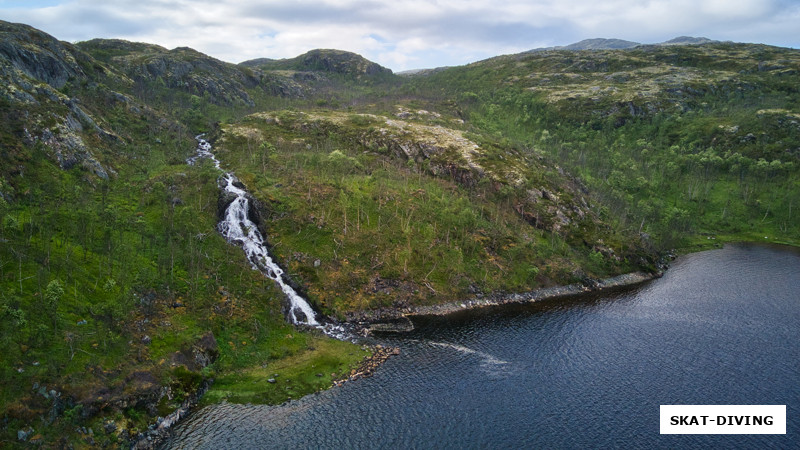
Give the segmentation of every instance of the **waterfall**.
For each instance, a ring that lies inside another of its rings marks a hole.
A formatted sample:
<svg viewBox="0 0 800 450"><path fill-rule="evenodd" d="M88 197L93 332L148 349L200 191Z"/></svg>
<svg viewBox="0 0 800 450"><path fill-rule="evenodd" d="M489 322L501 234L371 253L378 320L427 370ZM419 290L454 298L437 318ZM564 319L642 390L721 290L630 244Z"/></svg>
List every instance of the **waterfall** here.
<svg viewBox="0 0 800 450"><path fill-rule="evenodd" d="M236 197L226 208L223 219L218 225L218 231L230 242L241 246L254 270L258 270L265 276L277 282L289 301L289 319L295 324L304 324L322 329L325 333L337 338L341 338L347 334L340 325L329 324L321 325L317 319L317 315L308 302L295 291L283 278L283 271L271 257L266 246L266 241L258 229L255 223L251 221L248 214L250 201L245 190L235 185L238 181L232 173L223 171L220 184L226 192L232 193ZM211 145L200 135L196 137L198 144L196 155L187 160L187 164L194 165L199 159L206 158L212 160L216 168L221 170L220 162L211 151Z"/></svg>

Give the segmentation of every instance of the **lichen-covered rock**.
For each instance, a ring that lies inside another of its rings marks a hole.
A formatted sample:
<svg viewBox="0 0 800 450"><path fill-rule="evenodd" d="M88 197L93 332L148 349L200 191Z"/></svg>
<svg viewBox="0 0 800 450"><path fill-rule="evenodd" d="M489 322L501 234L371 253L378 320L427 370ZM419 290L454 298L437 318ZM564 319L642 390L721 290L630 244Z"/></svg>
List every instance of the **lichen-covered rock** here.
<svg viewBox="0 0 800 450"><path fill-rule="evenodd" d="M16 24L0 21L0 56L16 68L31 78L43 81L57 89L62 88L70 78L85 75L77 61L69 45L62 43L46 33L23 24Z"/></svg>
<svg viewBox="0 0 800 450"><path fill-rule="evenodd" d="M104 167L95 157L92 152L88 149L80 135L75 131L82 131L80 130L71 129L70 122L75 123L75 119L69 120L69 115L64 124L59 124L53 128L43 130L41 135L33 138L34 141L42 142L51 151L61 168L66 170L78 165L93 173L103 179L109 179L109 170Z"/></svg>

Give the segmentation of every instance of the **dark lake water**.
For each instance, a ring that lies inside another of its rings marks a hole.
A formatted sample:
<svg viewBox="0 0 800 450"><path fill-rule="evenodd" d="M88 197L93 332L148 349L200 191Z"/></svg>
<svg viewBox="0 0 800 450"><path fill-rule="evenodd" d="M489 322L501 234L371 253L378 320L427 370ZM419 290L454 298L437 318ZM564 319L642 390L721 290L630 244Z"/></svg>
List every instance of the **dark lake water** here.
<svg viewBox="0 0 800 450"><path fill-rule="evenodd" d="M416 330L407 334L381 336L385 344L401 347L402 354L389 360L374 376L276 407L222 404L200 410L176 428L168 446L174 448L763 448L800 448L800 253L794 249L751 245L735 245L678 258L662 278L627 290L512 307L504 307L415 320ZM660 404L787 404L787 435L659 435L659 408Z"/></svg>

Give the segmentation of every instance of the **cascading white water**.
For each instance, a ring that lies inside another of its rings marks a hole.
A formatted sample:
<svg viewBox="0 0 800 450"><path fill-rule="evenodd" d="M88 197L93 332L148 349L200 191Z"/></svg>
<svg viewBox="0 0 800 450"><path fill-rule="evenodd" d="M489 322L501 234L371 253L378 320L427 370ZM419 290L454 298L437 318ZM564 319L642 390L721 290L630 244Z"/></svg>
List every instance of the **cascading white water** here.
<svg viewBox="0 0 800 450"><path fill-rule="evenodd" d="M249 202L244 191L233 184L235 179L231 173L225 173L224 178L226 184L224 189L236 195L235 199L226 209L224 219L218 224L218 229L228 241L238 243L244 250L248 259L254 267L259 270L267 277L277 282L289 300L290 306L289 316L294 324L305 324L315 326L319 324L315 318L315 313L309 304L290 286L282 279L283 270L276 264L268 253L264 239L254 223L248 218Z"/></svg>
<svg viewBox="0 0 800 450"><path fill-rule="evenodd" d="M216 158L211 151L211 144L202 138L202 134L195 137L198 142L198 145L196 151L196 155L188 158L187 163L190 165L195 165L199 159L205 158L212 160L214 164L217 169L221 170L220 163Z"/></svg>
<svg viewBox="0 0 800 450"><path fill-rule="evenodd" d="M282 277L283 271L269 255L264 238L259 231L256 225L248 218L249 202L246 192L235 185L237 180L233 174L224 171L222 178L224 182L224 190L236 196L226 209L223 220L218 224L218 230L229 242L238 244L243 248L252 267L271 279L277 282L289 300L289 318L295 324L303 324L318 327L331 336L341 338L345 333L341 327L330 324L320 325L316 318L316 314L308 302L299 295ZM196 137L198 143L197 154L189 159L186 163L193 165L201 158L207 158L213 161L216 168L221 170L220 163L211 151L211 145L200 136Z"/></svg>

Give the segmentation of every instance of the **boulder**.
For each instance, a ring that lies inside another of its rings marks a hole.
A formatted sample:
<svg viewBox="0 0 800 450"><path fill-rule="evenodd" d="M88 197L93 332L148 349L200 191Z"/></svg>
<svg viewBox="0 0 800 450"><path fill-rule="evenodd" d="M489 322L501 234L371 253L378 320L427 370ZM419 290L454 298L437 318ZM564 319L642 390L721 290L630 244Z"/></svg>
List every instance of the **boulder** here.
<svg viewBox="0 0 800 450"><path fill-rule="evenodd" d="M34 433L34 429L30 427L26 428L28 429L22 429L18 430L17 435L18 440L22 442L24 442L28 440L30 436Z"/></svg>

